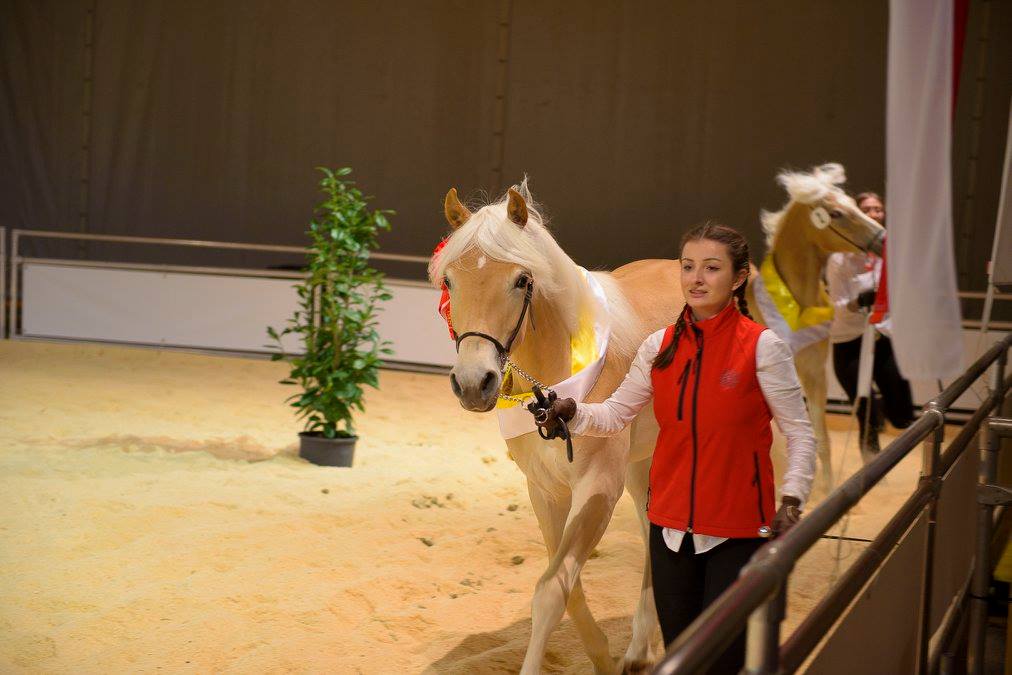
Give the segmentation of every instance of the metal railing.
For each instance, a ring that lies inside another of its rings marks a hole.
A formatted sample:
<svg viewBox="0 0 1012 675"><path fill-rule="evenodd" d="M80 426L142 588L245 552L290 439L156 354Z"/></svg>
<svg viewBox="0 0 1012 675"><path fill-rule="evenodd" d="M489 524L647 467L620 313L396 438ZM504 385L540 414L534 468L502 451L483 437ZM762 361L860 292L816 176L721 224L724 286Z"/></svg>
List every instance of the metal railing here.
<svg viewBox="0 0 1012 675"><path fill-rule="evenodd" d="M922 674L938 663L944 641L938 639L929 653L936 510L943 476L965 450L983 421L1001 406L1012 380L1004 377L1012 333L993 346L947 388L923 408L923 415L876 457L827 496L814 510L783 536L763 547L743 570L737 581L701 614L672 644L654 673L668 675L703 672L722 653L747 624L746 672L752 674L791 673L800 667L880 566L885 555L926 509L929 513L920 606L917 669ZM906 502L784 644L780 645L780 625L784 618L787 580L799 558L811 547L919 443L928 438L919 485ZM942 446L946 410L994 363L995 371L990 394L943 453ZM951 612L938 630L943 637L953 632Z"/></svg>
<svg viewBox="0 0 1012 675"><path fill-rule="evenodd" d="M72 267L99 268L267 277L299 279L303 276L299 271L271 270L235 267L197 266L144 263L134 263L56 258L29 257L21 255L21 240L32 238L136 244L206 249L231 250L248 252L289 253L306 254L307 248L297 246L255 244L202 240L178 239L125 235L108 235L41 230L12 229L11 233L10 260L10 298L7 312L0 311L0 337L5 319L12 339L21 335L17 309L19 300L20 270L25 263L60 265ZM385 261L428 264L430 257L375 252L369 258ZM0 298L3 290L3 265L7 257L3 251L5 236L0 238ZM397 279L397 284L429 287L426 282Z"/></svg>
<svg viewBox="0 0 1012 675"><path fill-rule="evenodd" d="M968 672L972 675L982 675L984 671L985 631L987 620L987 599L989 582L994 568L995 552L991 550L992 536L996 522L1000 522L1009 503L1012 503L1012 489L996 484L1000 438L1012 438L1012 418L991 417L984 422L986 431L981 437L981 465L977 496L978 507L977 546L971 583L969 637L969 664ZM1001 549L996 554L1001 555Z"/></svg>

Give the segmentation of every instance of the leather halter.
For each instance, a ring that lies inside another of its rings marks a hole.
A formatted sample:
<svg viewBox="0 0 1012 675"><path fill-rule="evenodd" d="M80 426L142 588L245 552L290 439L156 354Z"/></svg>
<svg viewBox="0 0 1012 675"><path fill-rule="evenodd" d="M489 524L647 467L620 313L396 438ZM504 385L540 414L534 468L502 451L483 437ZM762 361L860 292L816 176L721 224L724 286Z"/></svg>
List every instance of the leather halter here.
<svg viewBox="0 0 1012 675"><path fill-rule="evenodd" d="M883 229L879 231L864 245L860 245L835 227L833 223L830 223L828 227L838 236L859 249L867 253L872 253L872 247L883 239L885 235L885 230Z"/></svg>
<svg viewBox="0 0 1012 675"><path fill-rule="evenodd" d="M497 351L501 373L504 369L514 341L519 333L532 300L534 282L532 278L527 282L523 306L517 323L504 344L499 342L496 338L485 333L474 331L469 331L456 336L456 350L459 354L459 347L462 340L467 337L473 336L488 340L493 344ZM533 330L533 312L531 312L531 321Z"/></svg>

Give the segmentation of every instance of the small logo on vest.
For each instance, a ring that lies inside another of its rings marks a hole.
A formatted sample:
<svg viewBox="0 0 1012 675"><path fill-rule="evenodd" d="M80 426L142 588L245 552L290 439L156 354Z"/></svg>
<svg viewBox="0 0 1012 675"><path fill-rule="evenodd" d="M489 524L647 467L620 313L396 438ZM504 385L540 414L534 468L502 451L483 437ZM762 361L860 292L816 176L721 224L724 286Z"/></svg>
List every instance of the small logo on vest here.
<svg viewBox="0 0 1012 675"><path fill-rule="evenodd" d="M726 370L720 375L719 382L720 386L725 389L732 389L740 382L740 374L734 370Z"/></svg>

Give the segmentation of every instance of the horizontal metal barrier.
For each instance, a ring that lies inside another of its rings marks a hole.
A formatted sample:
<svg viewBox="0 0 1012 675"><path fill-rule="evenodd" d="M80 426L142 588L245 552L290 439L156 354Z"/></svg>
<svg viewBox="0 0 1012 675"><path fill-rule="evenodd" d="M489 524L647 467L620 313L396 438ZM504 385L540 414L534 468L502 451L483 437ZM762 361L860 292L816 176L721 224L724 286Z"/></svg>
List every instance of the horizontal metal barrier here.
<svg viewBox="0 0 1012 675"><path fill-rule="evenodd" d="M852 475L785 535L761 548L742 572L738 580L678 637L654 672L665 675L697 673L710 666L748 623L747 673L793 672L802 664L881 563L884 554L925 509L935 509L943 475L967 446L984 418L1001 405L1012 381L1004 376L1008 351L1012 345L1012 335L1008 335L982 355L973 365L924 408L920 418L870 462ZM873 542L781 648L780 627L784 614L784 587L796 563L832 526L913 449L926 438L933 437L926 454L922 482ZM946 406L950 405L994 364L995 370L993 390L943 456L941 449ZM928 647L933 555L933 521L929 519L920 619L919 672L926 672L929 664Z"/></svg>

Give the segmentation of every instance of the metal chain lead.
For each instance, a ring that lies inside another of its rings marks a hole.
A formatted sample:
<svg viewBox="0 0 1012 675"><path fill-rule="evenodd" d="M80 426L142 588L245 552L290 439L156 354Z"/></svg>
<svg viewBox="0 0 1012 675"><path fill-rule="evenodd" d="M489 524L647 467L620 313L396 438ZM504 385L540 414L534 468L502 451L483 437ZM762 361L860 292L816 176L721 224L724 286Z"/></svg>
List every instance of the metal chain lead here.
<svg viewBox="0 0 1012 675"><path fill-rule="evenodd" d="M504 367L509 366L515 372L532 384L538 387L547 394L553 391L551 388L532 376L517 365L508 356L505 360ZM500 393L498 398L511 401L519 404L524 405L527 399L522 398L511 394Z"/></svg>

